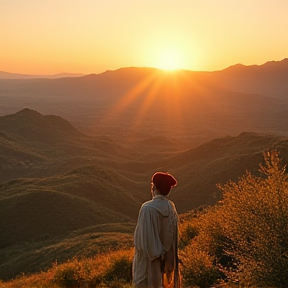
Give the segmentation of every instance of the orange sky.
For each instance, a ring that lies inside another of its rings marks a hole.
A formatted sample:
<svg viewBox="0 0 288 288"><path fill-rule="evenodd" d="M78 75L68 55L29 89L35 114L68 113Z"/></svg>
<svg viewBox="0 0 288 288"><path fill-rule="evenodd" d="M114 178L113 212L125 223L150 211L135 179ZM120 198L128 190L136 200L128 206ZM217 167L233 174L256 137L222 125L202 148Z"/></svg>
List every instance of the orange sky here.
<svg viewBox="0 0 288 288"><path fill-rule="evenodd" d="M91 74L125 67L136 66L140 67L179 68L193 70L219 70L238 63L246 65L261 64L271 60L281 60L288 57L288 0L144 0L0 0L0 71L28 74L55 74L65 72Z"/></svg>

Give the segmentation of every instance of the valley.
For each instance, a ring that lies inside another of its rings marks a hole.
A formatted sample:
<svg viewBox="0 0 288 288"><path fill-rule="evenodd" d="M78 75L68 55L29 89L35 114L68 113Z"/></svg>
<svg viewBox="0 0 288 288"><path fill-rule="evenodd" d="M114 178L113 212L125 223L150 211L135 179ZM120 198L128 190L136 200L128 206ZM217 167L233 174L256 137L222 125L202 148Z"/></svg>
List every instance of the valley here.
<svg viewBox="0 0 288 288"><path fill-rule="evenodd" d="M141 204L150 199L150 178L155 171L168 171L176 177L179 184L168 197L175 203L180 215L195 209L215 204L222 196L216 185L236 180L248 171L259 176L258 166L263 160L263 150L274 148L279 150L284 163L288 163L288 126L287 86L283 74L288 72L287 58L279 63L270 63L253 70L255 81L245 90L245 75L251 76L251 67L234 67L233 73L226 70L211 73L184 71L178 74L162 74L155 68L125 68L100 74L69 78L49 79L0 79L0 259L0 279L14 278L22 272L29 273L49 268L55 260L62 262L77 256L90 256L99 253L102 248L115 247L121 243L131 247L133 232ZM255 84L275 74L263 87ZM241 81L233 83L232 78Z"/></svg>

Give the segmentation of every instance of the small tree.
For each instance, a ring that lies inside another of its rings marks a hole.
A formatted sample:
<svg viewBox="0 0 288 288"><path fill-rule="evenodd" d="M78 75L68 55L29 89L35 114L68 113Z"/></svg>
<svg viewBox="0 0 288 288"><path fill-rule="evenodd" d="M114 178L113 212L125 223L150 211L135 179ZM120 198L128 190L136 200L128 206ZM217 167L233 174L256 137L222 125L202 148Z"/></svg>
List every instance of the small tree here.
<svg viewBox="0 0 288 288"><path fill-rule="evenodd" d="M281 165L281 161L277 150L273 150L264 152L265 165L260 164L260 171L266 178L254 177L248 172L238 183L231 182L220 187L223 191L223 203L220 210L223 217L221 220L226 228L223 230L226 237L233 244L224 252L229 256L236 260L236 268L233 274L227 268L226 272L227 276L234 279L236 275L238 281L246 286L250 284L279 287L288 287L288 281L288 187L287 176L284 171L286 167Z"/></svg>
<svg viewBox="0 0 288 288"><path fill-rule="evenodd" d="M202 250L201 247L198 247L196 242L193 242L184 249L181 257L184 264L181 270L182 275L185 286L197 286L201 288L208 288L212 286L220 277L219 272L217 268L213 263L213 257L209 255L206 251Z"/></svg>
<svg viewBox="0 0 288 288"><path fill-rule="evenodd" d="M264 177L256 177L247 172L237 183L230 181L226 184L218 186L223 192L223 199L216 206L209 209L198 218L198 233L184 249L185 266L183 270L183 277L187 284L203 287L221 279L236 282L243 287L288 287L288 178L285 172L286 166L282 165L278 150L264 151L264 164L260 164L260 171Z"/></svg>

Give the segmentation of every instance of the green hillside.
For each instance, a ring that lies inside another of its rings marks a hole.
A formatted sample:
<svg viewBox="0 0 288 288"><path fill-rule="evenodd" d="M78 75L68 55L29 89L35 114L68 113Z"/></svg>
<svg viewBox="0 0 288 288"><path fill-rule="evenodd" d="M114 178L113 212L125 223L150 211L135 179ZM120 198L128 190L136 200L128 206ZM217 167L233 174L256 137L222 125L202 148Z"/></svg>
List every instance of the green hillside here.
<svg viewBox="0 0 288 288"><path fill-rule="evenodd" d="M89 258L105 252L132 247L133 236L132 235L135 227L135 223L129 223L117 223L103 224L92 226L74 231L61 236L45 239L37 239L37 241L32 241L19 244L0 249L0 256L1 260L0 267L0 279L5 280L11 279L22 273L29 274L48 270L56 262L60 264L74 258Z"/></svg>
<svg viewBox="0 0 288 288"><path fill-rule="evenodd" d="M175 175L179 184L168 197L175 202L178 212L182 214L201 206L214 205L221 197L221 191L215 186L219 183L223 184L231 179L235 181L244 174L246 170L258 173L257 168L262 159L263 151L267 149L278 148L285 162L288 158L288 141L286 137L246 132L236 136L220 137L196 146L194 139L189 145L189 137L182 139L159 137L145 138L138 140L113 138L101 135L89 136L81 133L61 118L44 116L37 112L26 109L21 112L0 118L0 148L1 165L0 184L0 251L1 261L0 278L14 277L21 272L29 273L49 267L55 260L64 261L76 255L78 250L85 254L85 250L90 244L90 239L102 239L95 247L96 254L101 241L113 247L126 240L130 243L139 209L142 203L150 199L150 177L156 170L167 171ZM81 247L70 243L77 242L80 238L87 244ZM42 135L49 125L49 141ZM25 264L26 259L33 259L33 264ZM33 133L23 132L28 127ZM75 232L79 238L74 239ZM47 253L51 256L43 257Z"/></svg>

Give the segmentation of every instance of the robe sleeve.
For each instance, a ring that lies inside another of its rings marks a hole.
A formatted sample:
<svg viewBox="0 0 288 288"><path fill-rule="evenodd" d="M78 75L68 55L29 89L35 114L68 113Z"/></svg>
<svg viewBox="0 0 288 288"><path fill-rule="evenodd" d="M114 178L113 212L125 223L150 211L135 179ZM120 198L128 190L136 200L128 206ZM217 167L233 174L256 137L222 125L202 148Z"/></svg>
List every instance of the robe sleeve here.
<svg viewBox="0 0 288 288"><path fill-rule="evenodd" d="M142 206L139 213L138 222L135 231L134 241L135 249L140 252L146 254L151 261L155 259L161 255L165 250L160 240L159 232L159 227L158 212L152 207Z"/></svg>

